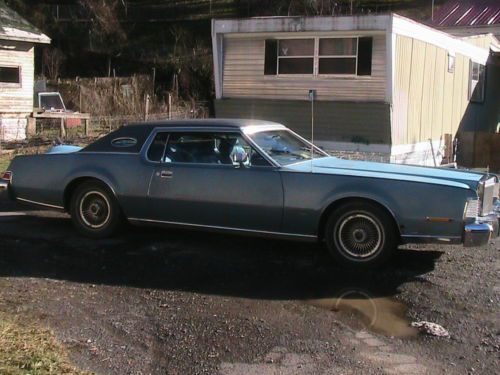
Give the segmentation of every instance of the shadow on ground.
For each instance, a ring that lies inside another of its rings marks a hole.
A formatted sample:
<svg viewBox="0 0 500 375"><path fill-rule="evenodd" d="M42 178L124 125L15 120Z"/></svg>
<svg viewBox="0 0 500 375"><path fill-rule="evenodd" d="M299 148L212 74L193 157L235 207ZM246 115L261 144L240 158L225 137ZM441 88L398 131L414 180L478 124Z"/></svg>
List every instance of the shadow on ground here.
<svg viewBox="0 0 500 375"><path fill-rule="evenodd" d="M278 300L305 300L338 296L350 290L362 290L368 297L394 296L402 283L419 280L421 275L433 270L436 261L443 253L438 251L399 250L393 261L380 270L357 272L339 268L333 263L320 245L178 230L128 227L120 237L108 240L91 240L80 237L76 234L67 218L28 216L8 218L0 224L0 277L25 277L48 278L85 283L187 291L208 294Z"/></svg>

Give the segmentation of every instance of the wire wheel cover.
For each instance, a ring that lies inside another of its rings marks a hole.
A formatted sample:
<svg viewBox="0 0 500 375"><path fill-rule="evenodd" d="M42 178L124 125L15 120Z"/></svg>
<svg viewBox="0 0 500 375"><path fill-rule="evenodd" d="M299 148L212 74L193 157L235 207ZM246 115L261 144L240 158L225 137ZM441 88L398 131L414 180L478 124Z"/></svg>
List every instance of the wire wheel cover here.
<svg viewBox="0 0 500 375"><path fill-rule="evenodd" d="M82 220L86 225L94 229L98 229L104 226L109 221L111 213L110 204L106 196L98 191L89 191L83 196L80 201L79 213Z"/></svg>
<svg viewBox="0 0 500 375"><path fill-rule="evenodd" d="M363 213L345 215L339 223L335 232L336 240L341 250L351 257L358 259L362 259L370 257L376 253L382 248L383 240L383 230L379 221L371 216Z"/></svg>

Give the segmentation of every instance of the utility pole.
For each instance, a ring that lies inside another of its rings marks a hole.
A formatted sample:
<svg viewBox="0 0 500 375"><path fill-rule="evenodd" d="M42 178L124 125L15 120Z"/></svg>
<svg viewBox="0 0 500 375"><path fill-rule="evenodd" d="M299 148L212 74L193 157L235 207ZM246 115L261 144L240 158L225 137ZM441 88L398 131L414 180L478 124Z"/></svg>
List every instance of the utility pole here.
<svg viewBox="0 0 500 375"><path fill-rule="evenodd" d="M434 1L436 0L432 0L431 9L431 19L433 22L434 18Z"/></svg>

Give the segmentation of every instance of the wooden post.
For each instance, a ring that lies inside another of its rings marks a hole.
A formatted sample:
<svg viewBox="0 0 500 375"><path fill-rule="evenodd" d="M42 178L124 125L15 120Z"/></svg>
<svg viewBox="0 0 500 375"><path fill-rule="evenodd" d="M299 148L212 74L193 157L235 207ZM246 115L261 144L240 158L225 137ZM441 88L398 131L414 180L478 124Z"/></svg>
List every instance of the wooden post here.
<svg viewBox="0 0 500 375"><path fill-rule="evenodd" d="M171 93L168 93L168 119L171 119L172 117L172 97Z"/></svg>
<svg viewBox="0 0 500 375"><path fill-rule="evenodd" d="M30 137L36 135L36 118L29 116L27 119L27 136Z"/></svg>
<svg viewBox="0 0 500 375"><path fill-rule="evenodd" d="M149 120L148 119L149 107L150 95L148 94L146 95L145 112L145 121Z"/></svg>
<svg viewBox="0 0 500 375"><path fill-rule="evenodd" d="M61 137L65 137L66 135L65 122L64 118L61 118L60 125L60 133Z"/></svg>
<svg viewBox="0 0 500 375"><path fill-rule="evenodd" d="M84 128L85 136L88 136L89 134L89 127L90 123L89 118L85 118L84 121Z"/></svg>

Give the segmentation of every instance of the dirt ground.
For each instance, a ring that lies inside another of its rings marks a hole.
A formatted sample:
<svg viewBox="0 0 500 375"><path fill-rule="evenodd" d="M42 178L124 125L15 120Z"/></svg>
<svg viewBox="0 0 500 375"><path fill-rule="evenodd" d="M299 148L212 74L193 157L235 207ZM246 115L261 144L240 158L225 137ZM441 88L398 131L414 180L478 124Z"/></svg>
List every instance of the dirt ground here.
<svg viewBox="0 0 500 375"><path fill-rule="evenodd" d="M103 374L217 374L225 375L310 374L496 374L500 366L500 286L498 277L500 269L500 241L496 240L484 249L430 246L401 249L390 264L377 271L353 272L336 268L319 245L176 230L128 227L119 238L98 241L81 238L73 229L67 215L0 202L0 311L33 319L54 331L57 338L69 351L72 362L81 369ZM449 331L451 338L433 337L419 333L408 324L422 320L438 323Z"/></svg>

